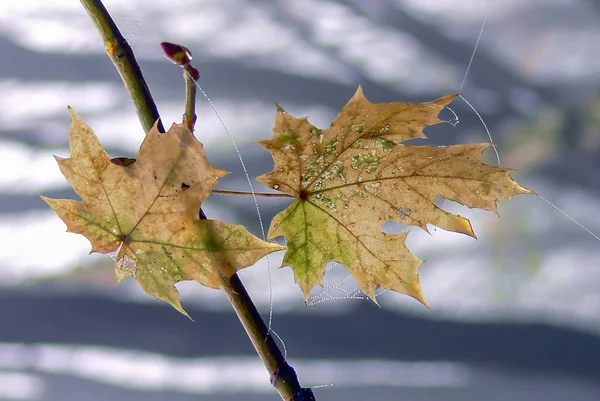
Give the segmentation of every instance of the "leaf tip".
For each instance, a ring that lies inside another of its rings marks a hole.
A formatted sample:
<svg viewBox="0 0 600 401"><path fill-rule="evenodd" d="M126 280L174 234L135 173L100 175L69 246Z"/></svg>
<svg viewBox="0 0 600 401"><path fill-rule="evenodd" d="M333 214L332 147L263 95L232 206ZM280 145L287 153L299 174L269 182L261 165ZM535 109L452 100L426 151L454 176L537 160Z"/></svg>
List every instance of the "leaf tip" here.
<svg viewBox="0 0 600 401"><path fill-rule="evenodd" d="M407 296L408 295L429 309L430 309L430 305L428 303L425 298L419 281L417 277L417 282L412 284L408 287L409 291L407 292Z"/></svg>
<svg viewBox="0 0 600 401"><path fill-rule="evenodd" d="M532 195L539 196L536 192L520 185L521 184L517 184L518 188L517 189L517 194Z"/></svg>
<svg viewBox="0 0 600 401"><path fill-rule="evenodd" d="M446 212L446 219L440 221L441 225L437 223L434 224L445 230L464 234L473 238L478 239L473 229L472 223L469 219L459 215L447 212ZM494 210L489 208L485 210Z"/></svg>
<svg viewBox="0 0 600 401"><path fill-rule="evenodd" d="M460 95L458 94L450 94L441 97L433 101L429 102L430 104L434 104L443 108L445 107L453 101Z"/></svg>
<svg viewBox="0 0 600 401"><path fill-rule="evenodd" d="M80 120L81 118L77 112L76 112L72 106L68 105L67 108L69 112L71 121L73 124L73 121Z"/></svg>
<svg viewBox="0 0 600 401"><path fill-rule="evenodd" d="M179 300L179 299L171 301L172 300L166 300L167 302L179 312L185 316L193 322L195 322L187 312L182 306ZM159 297L159 299L163 299L164 300L163 298Z"/></svg>
<svg viewBox="0 0 600 401"><path fill-rule="evenodd" d="M182 314L192 321L194 321L181 304L179 296L177 291L175 288L176 296L171 297L159 295L159 294L147 292L145 288L144 289L148 294L153 295L159 299L163 300L169 304L175 309ZM175 286L173 286L174 290Z"/></svg>
<svg viewBox="0 0 600 401"><path fill-rule="evenodd" d="M274 101L274 106L275 104L276 110L277 112L282 114L287 112L285 110L278 102Z"/></svg>
<svg viewBox="0 0 600 401"><path fill-rule="evenodd" d="M277 244L273 243L268 243L270 244L268 249L267 250L268 253L276 252L280 251L287 250L287 246Z"/></svg>
<svg viewBox="0 0 600 401"><path fill-rule="evenodd" d="M308 305L309 298L311 289L313 288L309 287L302 287L303 296L305 304Z"/></svg>
<svg viewBox="0 0 600 401"><path fill-rule="evenodd" d="M365 101L369 103L370 103L364 94L364 91L362 85L359 85L356 90L350 101L351 102Z"/></svg>
<svg viewBox="0 0 600 401"><path fill-rule="evenodd" d="M43 195L39 195L41 199L47 203L54 211L55 209L56 201L58 200L51 198L50 198Z"/></svg>
<svg viewBox="0 0 600 401"><path fill-rule="evenodd" d="M180 304L178 308L176 306L175 310L176 309L190 320L193 322L195 322L194 320Z"/></svg>

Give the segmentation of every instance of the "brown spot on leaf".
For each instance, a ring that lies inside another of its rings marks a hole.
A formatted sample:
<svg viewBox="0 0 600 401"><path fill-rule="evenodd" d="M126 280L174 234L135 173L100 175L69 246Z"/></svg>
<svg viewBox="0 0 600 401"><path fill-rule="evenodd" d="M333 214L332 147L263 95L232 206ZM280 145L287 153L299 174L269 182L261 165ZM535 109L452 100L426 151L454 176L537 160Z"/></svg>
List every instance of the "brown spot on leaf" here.
<svg viewBox="0 0 600 401"><path fill-rule="evenodd" d="M131 165L135 163L136 159L135 158L121 157L115 157L117 158L113 158L110 160L113 164L126 167Z"/></svg>

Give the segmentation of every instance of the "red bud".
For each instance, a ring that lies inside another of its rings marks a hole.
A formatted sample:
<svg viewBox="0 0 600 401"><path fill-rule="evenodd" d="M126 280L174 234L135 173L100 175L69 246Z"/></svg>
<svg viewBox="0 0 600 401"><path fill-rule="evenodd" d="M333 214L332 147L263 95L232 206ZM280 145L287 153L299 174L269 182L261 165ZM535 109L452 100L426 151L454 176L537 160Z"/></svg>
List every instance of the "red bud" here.
<svg viewBox="0 0 600 401"><path fill-rule="evenodd" d="M185 47L181 45L176 44L169 42L162 42L161 45L163 51L167 59L168 59L175 64L181 66L185 66L189 64L192 59L192 55L190 51Z"/></svg>

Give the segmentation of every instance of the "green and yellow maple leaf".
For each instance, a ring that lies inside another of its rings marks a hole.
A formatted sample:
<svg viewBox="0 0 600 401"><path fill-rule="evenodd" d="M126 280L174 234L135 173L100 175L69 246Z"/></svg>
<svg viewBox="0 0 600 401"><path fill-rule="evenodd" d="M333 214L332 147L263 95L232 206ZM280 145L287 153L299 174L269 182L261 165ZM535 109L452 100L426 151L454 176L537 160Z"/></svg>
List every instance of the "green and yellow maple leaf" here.
<svg viewBox="0 0 600 401"><path fill-rule="evenodd" d="M296 118L278 106L273 139L257 142L272 153L275 163L274 170L257 178L269 187L299 198L273 219L268 237L287 236L288 248L282 264L291 266L306 299L314 286L322 284L327 262L334 261L344 264L356 279L362 291L376 302L375 293L379 287L410 295L426 305L417 272L422 262L404 246L407 233L389 234L382 231L382 225L387 221L419 226L426 231L428 224L475 237L469 219L445 211L434 204L437 196L469 206L497 212L497 201L532 192L512 180L507 169L481 163L481 155L490 144L469 144L441 147L404 145L400 142L424 137L423 128L440 123L439 112L457 96L450 95L428 103L405 103L399 102L375 104L366 99L360 86L352 99L344 107L328 129L322 130L312 125L306 117Z"/></svg>
<svg viewBox="0 0 600 401"><path fill-rule="evenodd" d="M169 303L182 313L187 314L181 305L175 283L185 280L194 280L206 286L219 289L236 271L253 264L268 253L281 250L281 246L263 241L250 234L244 227L213 220L200 220L197 215L202 201L209 196L215 184L227 172L212 166L207 160L203 146L185 126L174 124L167 133L161 134L155 126L144 139L135 162L131 159L112 161L89 126L70 108L72 122L70 136L71 157L67 159L56 157L61 170L83 201L43 198L55 211L66 224L68 231L83 234L92 244L91 252L110 253L118 250L116 268L117 283L127 277L134 277L145 291Z"/></svg>

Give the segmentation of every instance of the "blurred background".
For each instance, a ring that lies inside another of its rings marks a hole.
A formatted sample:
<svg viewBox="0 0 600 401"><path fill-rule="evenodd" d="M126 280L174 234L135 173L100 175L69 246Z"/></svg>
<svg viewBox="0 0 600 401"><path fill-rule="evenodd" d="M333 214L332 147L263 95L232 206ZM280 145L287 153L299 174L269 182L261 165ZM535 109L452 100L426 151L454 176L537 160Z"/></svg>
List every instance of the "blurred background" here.
<svg viewBox="0 0 600 401"><path fill-rule="evenodd" d="M182 72L162 57L159 44L163 39L190 47L201 82L238 145L252 177L272 170L271 155L251 142L271 136L276 101L296 116L309 115L313 124L326 128L360 83L371 101L427 101L458 91L481 113L499 150L502 166L515 168L514 177L596 233L600 233L600 4L594 0L345 0L175 0L170 1L108 0L104 2L134 49L166 125L181 120L184 96ZM92 126L112 156L134 156L144 135L130 100L105 52L100 38L79 2L71 0L0 0L0 400L210 400L275 400L279 398L223 294L190 282L179 285L184 303L195 323L142 292L133 280L115 286L111 258L88 254L90 247L85 238L64 232L66 227L38 196L75 198L51 155L68 156L69 104ZM289 268L278 269L282 255L273 255L240 275L267 320L272 297L272 327L285 341L286 352L304 386L328 385L314 390L318 400L508 400L599 400L600 392L600 241L538 196L521 196L500 205L500 217L444 201L445 208L471 217L478 240L434 229L431 236L416 228L408 238L409 249L426 262L421 270L423 288L431 309L399 294L381 293L380 308L364 298L343 266L330 266L325 289L315 289L307 306ZM246 178L227 135L207 101L199 95L197 132L213 164L233 172L217 188L248 190ZM490 141L481 122L465 103L457 99L451 106L461 122L455 128L446 123L426 130L431 145ZM214 196L203 205L209 217L246 224L259 237L262 232L252 199ZM265 226L288 203L282 200L258 199ZM463 88L463 78L486 14L485 29ZM489 149L486 162L497 165L496 155ZM443 111L442 118L453 119L451 111ZM258 192L267 189L255 181Z"/></svg>

